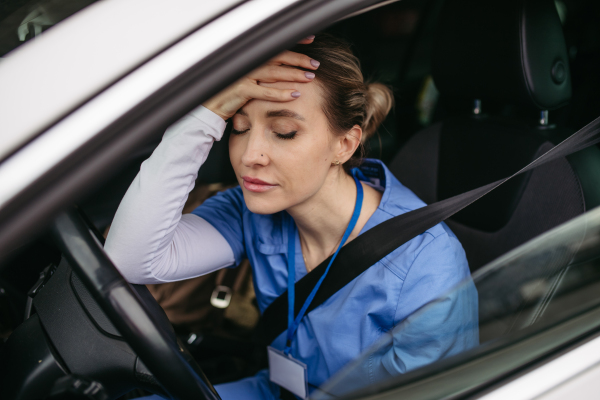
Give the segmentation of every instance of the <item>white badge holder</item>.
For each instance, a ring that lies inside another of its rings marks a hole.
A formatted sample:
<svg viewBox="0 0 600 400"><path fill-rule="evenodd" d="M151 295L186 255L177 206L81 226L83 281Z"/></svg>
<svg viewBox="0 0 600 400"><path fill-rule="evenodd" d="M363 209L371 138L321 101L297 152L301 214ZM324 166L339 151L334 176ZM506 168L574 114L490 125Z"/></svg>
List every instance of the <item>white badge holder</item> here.
<svg viewBox="0 0 600 400"><path fill-rule="evenodd" d="M210 302L215 308L224 309L228 307L230 303L232 295L232 290L228 287L220 285L213 290L211 295Z"/></svg>
<svg viewBox="0 0 600 400"><path fill-rule="evenodd" d="M295 359L290 355L286 355L281 351L268 346L269 373L271 381L284 388L302 399L308 399L307 365Z"/></svg>

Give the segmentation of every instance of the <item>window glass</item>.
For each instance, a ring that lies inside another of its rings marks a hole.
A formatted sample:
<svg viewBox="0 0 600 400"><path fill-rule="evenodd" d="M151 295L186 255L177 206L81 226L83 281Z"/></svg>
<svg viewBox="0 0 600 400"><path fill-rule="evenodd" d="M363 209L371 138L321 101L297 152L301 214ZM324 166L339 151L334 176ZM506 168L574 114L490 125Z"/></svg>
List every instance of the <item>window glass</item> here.
<svg viewBox="0 0 600 400"><path fill-rule="evenodd" d="M398 366L406 366L405 372L411 372L411 350L427 349L433 353L431 358L444 363L436 362L428 366L428 370L436 373L435 364L439 364L442 369L449 368L465 361L465 357L452 349L461 349L460 343L472 343L473 336L478 336L478 343L468 349L463 346L461 351L469 350L469 357L473 357L490 352L510 345L525 337L545 331L600 304L600 207L589 212L527 243L493 262L473 275L473 281L464 282L449 293L412 314L388 333L369 350L326 383L313 395L314 399L325 399L358 391L369 393L369 387L380 389L386 381L397 380L401 370ZM470 295L474 284L479 300L479 320L458 323L447 317L449 304L458 302L448 301Z"/></svg>
<svg viewBox="0 0 600 400"><path fill-rule="evenodd" d="M8 0L0 3L0 57L4 57L9 52L13 50L22 44L40 35L51 27L87 6L96 1L93 0Z"/></svg>

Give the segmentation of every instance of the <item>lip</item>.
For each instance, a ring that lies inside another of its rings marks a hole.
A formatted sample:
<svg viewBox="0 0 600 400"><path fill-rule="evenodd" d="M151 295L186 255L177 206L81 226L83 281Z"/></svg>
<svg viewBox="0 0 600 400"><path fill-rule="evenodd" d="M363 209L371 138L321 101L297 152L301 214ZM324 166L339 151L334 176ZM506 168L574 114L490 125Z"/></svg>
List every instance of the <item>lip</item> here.
<svg viewBox="0 0 600 400"><path fill-rule="evenodd" d="M278 185L271 184L267 182L261 180L257 178L253 178L248 176L243 176L242 179L244 188L252 192L262 193L272 189Z"/></svg>

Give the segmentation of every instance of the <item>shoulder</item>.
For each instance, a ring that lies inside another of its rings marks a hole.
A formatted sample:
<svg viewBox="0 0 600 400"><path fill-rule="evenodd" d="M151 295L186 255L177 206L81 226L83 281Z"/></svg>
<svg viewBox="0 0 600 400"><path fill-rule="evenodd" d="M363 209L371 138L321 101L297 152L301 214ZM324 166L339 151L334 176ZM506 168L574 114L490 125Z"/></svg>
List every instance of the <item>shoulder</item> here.
<svg viewBox="0 0 600 400"><path fill-rule="evenodd" d="M245 207L246 209L242 191L240 186L236 186L236 187L225 190L216 194L208 199L194 211L195 214L197 210L201 210L207 206L212 207L219 206L223 206L243 210Z"/></svg>
<svg viewBox="0 0 600 400"><path fill-rule="evenodd" d="M281 231L281 225L282 213L264 215L252 213L246 205L241 187L238 186L218 193L209 198L192 212L194 214L206 220L219 229L220 226L226 225L232 228L238 235L242 235L245 230L249 229L253 235L265 236L271 236L273 231Z"/></svg>
<svg viewBox="0 0 600 400"><path fill-rule="evenodd" d="M240 263L242 259L248 256L248 246L259 245L259 250L275 248L280 248L282 243L282 213L263 215L253 213L246 207L242 190L239 186L218 193L209 198L191 213L200 217L212 225L228 242L234 252L236 263Z"/></svg>
<svg viewBox="0 0 600 400"><path fill-rule="evenodd" d="M241 230L243 215L247 209L243 197L243 193L239 187L235 187L219 193L205 200L202 204L192 211L193 214L202 218L211 224L227 238L231 237L235 237L241 240Z"/></svg>
<svg viewBox="0 0 600 400"><path fill-rule="evenodd" d="M405 243L383 259L382 263L400 278L405 279L411 269L416 268L422 273L429 271L436 273L442 269L451 270L458 275L465 277L469 272L466 256L462 246L456 236L445 223L439 223ZM375 160L366 160L367 172L372 176L378 174L377 181L384 190L378 211L371 222L369 228L386 220L428 205L397 179L381 161Z"/></svg>
<svg viewBox="0 0 600 400"><path fill-rule="evenodd" d="M445 224L441 223L408 241L380 261L401 279L406 280L408 275L417 275L422 276L433 275L437 276L450 275L463 279L470 275L466 255L462 246L456 237Z"/></svg>

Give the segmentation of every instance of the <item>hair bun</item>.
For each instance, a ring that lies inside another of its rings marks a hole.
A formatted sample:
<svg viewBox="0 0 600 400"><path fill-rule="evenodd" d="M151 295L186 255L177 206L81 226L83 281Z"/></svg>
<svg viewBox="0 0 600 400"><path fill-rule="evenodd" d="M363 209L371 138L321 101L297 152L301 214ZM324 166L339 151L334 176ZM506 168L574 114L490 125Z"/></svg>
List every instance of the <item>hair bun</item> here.
<svg viewBox="0 0 600 400"><path fill-rule="evenodd" d="M362 141L364 142L373 136L379 126L383 122L393 106L394 102L394 99L392 91L388 86L380 83L368 83L366 86L366 112L363 127L363 134Z"/></svg>
<svg viewBox="0 0 600 400"><path fill-rule="evenodd" d="M328 34L319 33L311 44L296 45L291 51L303 54L321 62L314 81L322 88L322 109L328 121L330 131L335 135L344 135L355 126L360 126L363 132L362 137L363 143L373 136L379 126L383 122L393 105L393 95L391 89L380 83L366 83L361 69L359 59L353 54L350 44L343 40ZM361 144L351 158L343 164L346 171L360 164L365 149Z"/></svg>

